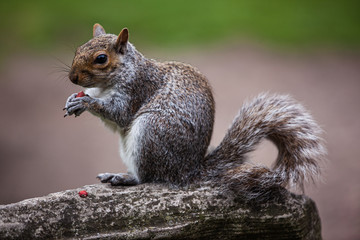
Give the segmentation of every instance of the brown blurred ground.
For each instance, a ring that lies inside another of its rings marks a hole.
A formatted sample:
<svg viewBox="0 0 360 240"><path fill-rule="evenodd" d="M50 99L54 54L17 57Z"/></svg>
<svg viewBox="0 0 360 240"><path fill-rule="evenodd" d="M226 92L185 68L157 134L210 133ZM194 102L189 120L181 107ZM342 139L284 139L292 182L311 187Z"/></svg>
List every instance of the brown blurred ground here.
<svg viewBox="0 0 360 240"><path fill-rule="evenodd" d="M324 136L329 151L327 167L324 176L325 182L309 188L307 192L316 202L322 219L324 239L360 239L360 165L359 161L360 151L358 140L360 136L359 118L360 114L360 54L323 51L304 53L273 51L247 45L213 50L209 52L186 52L169 58L169 54L146 54L153 58L183 61L198 67L210 80L214 90L217 107L216 121L213 139L213 146L219 142L244 100L265 91L290 94L307 106L325 130ZM15 202L24 199L97 182L95 176L100 172L117 172L126 171L118 156L118 145L117 136L104 128L99 120L87 113L78 118L63 118L62 108L68 95L81 90L67 81L65 74L49 73L53 69L48 58L28 56L20 56L4 62L0 82L0 107L1 111L0 126L0 204ZM258 160L275 160L277 150L267 142L252 156ZM66 62L71 63L71 54L63 58Z"/></svg>

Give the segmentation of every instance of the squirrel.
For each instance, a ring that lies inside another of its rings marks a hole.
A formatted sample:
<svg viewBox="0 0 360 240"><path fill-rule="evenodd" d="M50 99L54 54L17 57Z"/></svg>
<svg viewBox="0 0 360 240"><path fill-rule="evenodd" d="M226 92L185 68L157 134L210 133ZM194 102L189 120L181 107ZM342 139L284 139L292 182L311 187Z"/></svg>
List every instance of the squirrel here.
<svg viewBox="0 0 360 240"><path fill-rule="evenodd" d="M93 29L93 38L81 46L77 48L68 77L72 82L85 88L85 96L77 97L75 92L68 98L65 106L66 116L75 115L75 117L87 111L98 117L111 129L120 135L120 156L128 169L128 173L103 173L96 176L101 182L113 185L135 185L143 183L165 183L175 186L187 186L198 183L209 183L219 186L228 192L246 200L267 199L274 193L288 186L303 187L305 181L314 180L320 173L319 161L323 160L326 152L321 136L322 130L303 106L287 95L279 95L261 94L253 100L243 105L221 143L211 151L207 152L213 131L215 108L215 104L211 87L206 77L198 70L190 65L177 62L159 62L145 57L128 41L129 33L127 28L122 29L119 35L107 34L101 24L94 24ZM263 139L269 139L277 146L279 153L273 169L248 163L246 157Z"/></svg>

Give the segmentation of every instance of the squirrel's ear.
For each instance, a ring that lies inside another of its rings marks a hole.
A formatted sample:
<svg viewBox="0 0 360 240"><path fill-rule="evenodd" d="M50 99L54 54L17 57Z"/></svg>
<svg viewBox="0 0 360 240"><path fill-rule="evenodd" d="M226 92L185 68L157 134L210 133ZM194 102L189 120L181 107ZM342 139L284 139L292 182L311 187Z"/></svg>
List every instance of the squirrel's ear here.
<svg viewBox="0 0 360 240"><path fill-rule="evenodd" d="M96 37L103 34L107 34L106 33L104 29L100 24L96 23L95 25L94 23L93 30L93 37Z"/></svg>
<svg viewBox="0 0 360 240"><path fill-rule="evenodd" d="M116 47L117 51L123 54L124 54L127 48L128 38L129 35L128 30L127 28L124 28L120 33L117 39L116 43Z"/></svg>

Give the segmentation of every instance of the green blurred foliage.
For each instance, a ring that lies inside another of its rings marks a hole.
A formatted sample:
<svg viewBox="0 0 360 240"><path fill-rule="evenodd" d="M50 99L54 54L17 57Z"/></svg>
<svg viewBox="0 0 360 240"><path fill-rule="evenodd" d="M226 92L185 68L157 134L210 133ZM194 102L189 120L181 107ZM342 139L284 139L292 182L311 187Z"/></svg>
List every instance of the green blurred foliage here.
<svg viewBox="0 0 360 240"><path fill-rule="evenodd" d="M282 45L294 47L313 46L323 46L339 48L358 48L360 44L360 16L359 1L343 0L296 0L267 1L263 0L209 0L205 1L187 0L136 0L128 1L112 0L98 1L50 0L14 1L0 1L1 27L1 52L16 49L46 49L66 44L73 47L89 39L92 33L92 25L97 22L101 23L108 32L117 34L125 26L129 28L132 42L157 47L181 47L191 45L200 45L230 38L245 38L268 44Z"/></svg>

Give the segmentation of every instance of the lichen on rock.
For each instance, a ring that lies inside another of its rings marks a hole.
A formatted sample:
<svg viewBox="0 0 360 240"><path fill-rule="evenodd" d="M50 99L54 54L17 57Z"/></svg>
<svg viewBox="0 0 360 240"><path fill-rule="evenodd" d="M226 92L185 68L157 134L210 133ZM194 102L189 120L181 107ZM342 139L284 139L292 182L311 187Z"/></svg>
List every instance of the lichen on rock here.
<svg viewBox="0 0 360 240"><path fill-rule="evenodd" d="M251 205L229 199L219 194L218 189L207 187L202 187L187 189L173 189L163 185L155 184L143 184L131 187L113 187L103 184L95 184L76 189L50 194L43 197L28 199L14 204L0 205L0 239L37 239L52 238L115 239L186 239L230 239L234 238L267 239L321 239L321 232L320 219L314 202L306 196L290 194L281 202L270 202L257 205ZM77 192L84 189L89 195L85 198L81 198Z"/></svg>

